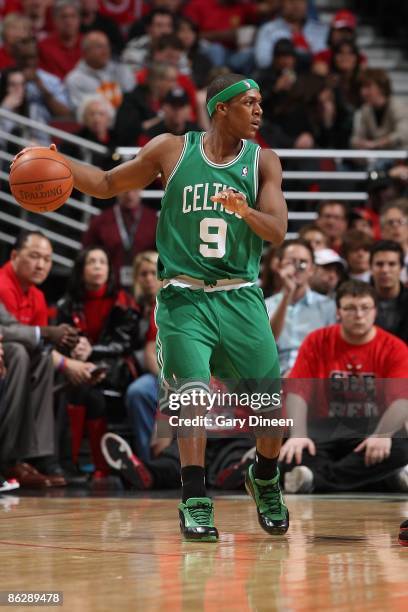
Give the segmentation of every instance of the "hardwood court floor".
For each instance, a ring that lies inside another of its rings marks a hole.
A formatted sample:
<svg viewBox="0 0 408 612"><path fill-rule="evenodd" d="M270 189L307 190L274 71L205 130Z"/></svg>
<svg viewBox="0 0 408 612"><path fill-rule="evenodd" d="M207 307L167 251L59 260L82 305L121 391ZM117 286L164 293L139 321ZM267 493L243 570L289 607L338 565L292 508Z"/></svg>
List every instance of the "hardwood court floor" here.
<svg viewBox="0 0 408 612"><path fill-rule="evenodd" d="M184 544L179 537L175 499L125 498L79 498L18 497L0 496L0 590L58 590L64 592L64 607L65 612L190 611L275 611L293 612L313 610L402 612L408 608L408 549L397 544L399 522L408 515L408 500L402 496L360 496L356 498L337 497L286 496L291 515L291 527L286 537L271 538L258 527L254 506L247 497L216 497L216 522L222 536L218 544ZM38 606L37 610L52 609Z"/></svg>

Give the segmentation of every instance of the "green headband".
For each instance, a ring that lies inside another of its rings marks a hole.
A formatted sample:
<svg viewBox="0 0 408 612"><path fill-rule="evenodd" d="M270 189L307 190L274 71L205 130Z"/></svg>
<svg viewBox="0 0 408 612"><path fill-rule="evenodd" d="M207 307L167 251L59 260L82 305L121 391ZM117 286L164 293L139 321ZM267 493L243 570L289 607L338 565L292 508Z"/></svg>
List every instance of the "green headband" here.
<svg viewBox="0 0 408 612"><path fill-rule="evenodd" d="M207 109L210 116L211 117L215 110L216 104L219 102L225 102L236 96L249 90L250 89L255 89L259 90L259 86L254 80L250 79L244 79L227 87L211 98L207 104Z"/></svg>

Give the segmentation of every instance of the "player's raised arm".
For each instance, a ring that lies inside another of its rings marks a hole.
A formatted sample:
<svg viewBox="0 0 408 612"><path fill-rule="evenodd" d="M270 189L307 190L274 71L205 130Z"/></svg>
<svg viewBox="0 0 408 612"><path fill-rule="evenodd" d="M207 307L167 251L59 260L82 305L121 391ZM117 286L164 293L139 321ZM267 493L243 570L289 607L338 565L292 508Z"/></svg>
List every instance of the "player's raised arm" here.
<svg viewBox="0 0 408 612"><path fill-rule="evenodd" d="M259 165L260 183L256 209L250 207L243 195L230 189L220 192L215 196L211 197L211 200L221 202L225 208L238 213L257 235L276 246L280 245L286 237L288 217L287 205L281 189L282 175L281 164L276 154L272 150L264 149L260 151Z"/></svg>
<svg viewBox="0 0 408 612"><path fill-rule="evenodd" d="M140 152L136 158L109 171L104 171L97 167L92 165L66 158L66 161L70 166L74 179L74 185L79 191L101 199L108 199L122 192L147 186L162 172L162 165L161 160L167 157L171 158L179 154L182 148L182 142L177 142L178 138L170 134L163 134L151 140ZM24 149L14 158L13 163L30 148L30 147ZM55 145L50 145L51 149L56 150Z"/></svg>
<svg viewBox="0 0 408 612"><path fill-rule="evenodd" d="M136 158L122 164L109 171L103 171L97 167L80 162L69 160L74 179L74 185L79 191L101 199L110 198L120 193L134 189L141 189L153 182L162 171L161 162L163 154L169 147L174 146L174 135L164 134L153 139L142 148Z"/></svg>

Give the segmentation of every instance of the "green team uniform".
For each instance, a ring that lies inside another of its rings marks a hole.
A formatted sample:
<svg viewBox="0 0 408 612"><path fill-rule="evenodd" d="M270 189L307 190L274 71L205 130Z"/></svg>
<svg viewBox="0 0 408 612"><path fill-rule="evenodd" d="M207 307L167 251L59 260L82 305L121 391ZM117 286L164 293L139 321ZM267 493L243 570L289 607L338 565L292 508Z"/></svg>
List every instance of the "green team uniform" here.
<svg viewBox="0 0 408 612"><path fill-rule="evenodd" d="M158 295L156 312L158 360L164 379L172 383L186 380L208 382L211 374L221 379L279 379L279 367L276 347L266 310L261 289L256 285L263 242L238 215L224 209L222 205L211 201L210 197L227 188L233 188L243 193L251 207L255 207L258 188L258 174L259 146L244 140L240 151L234 160L225 164L215 164L206 157L203 145L204 133L190 132L185 135L184 147L165 189L157 232L157 245L159 254L158 273L164 284Z"/></svg>

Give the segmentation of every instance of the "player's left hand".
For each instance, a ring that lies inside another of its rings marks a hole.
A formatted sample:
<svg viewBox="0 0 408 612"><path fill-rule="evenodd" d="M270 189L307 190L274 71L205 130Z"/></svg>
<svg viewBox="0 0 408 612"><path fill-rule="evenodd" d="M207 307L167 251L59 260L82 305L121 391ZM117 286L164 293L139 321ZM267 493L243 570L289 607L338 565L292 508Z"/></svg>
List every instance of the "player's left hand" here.
<svg viewBox="0 0 408 612"><path fill-rule="evenodd" d="M366 467L380 463L389 457L391 451L392 439L388 437L369 437L362 441L354 450L354 452L360 452L365 450L365 455L364 459Z"/></svg>
<svg viewBox="0 0 408 612"><path fill-rule="evenodd" d="M218 202L223 205L224 208L230 211L238 214L244 219L248 215L250 211L250 207L246 199L245 195L240 192L236 190L231 189L227 189L217 193L216 195L210 197L211 201Z"/></svg>

